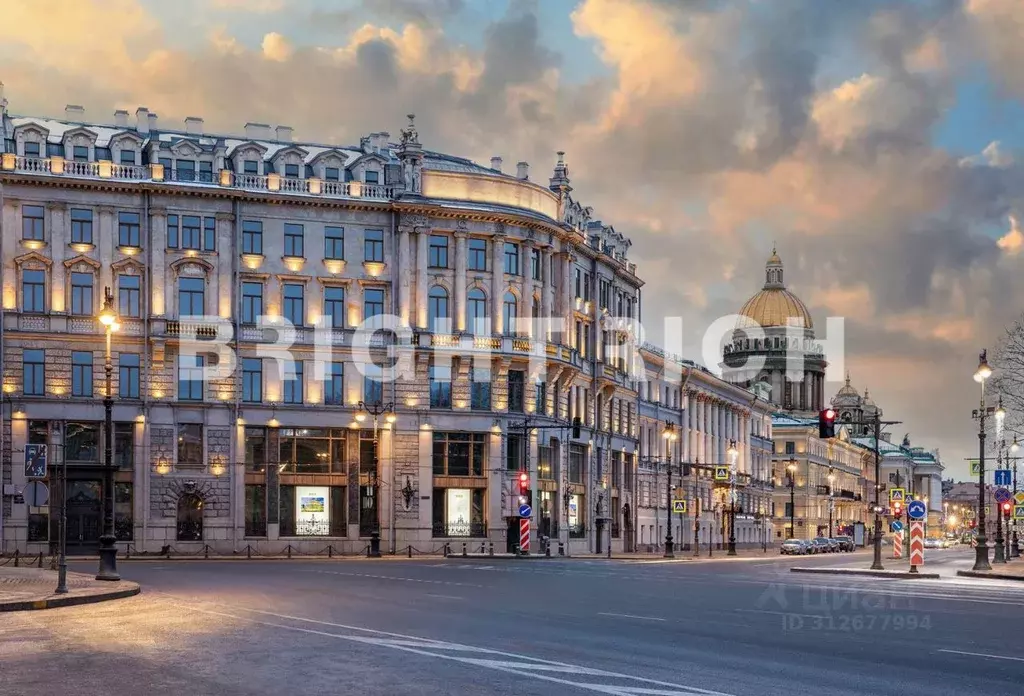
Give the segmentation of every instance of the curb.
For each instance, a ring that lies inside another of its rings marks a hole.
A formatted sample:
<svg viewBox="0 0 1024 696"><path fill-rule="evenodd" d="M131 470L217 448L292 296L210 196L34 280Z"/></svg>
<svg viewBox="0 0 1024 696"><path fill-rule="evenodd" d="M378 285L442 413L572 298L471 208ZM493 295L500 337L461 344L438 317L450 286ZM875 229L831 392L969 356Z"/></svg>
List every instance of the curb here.
<svg viewBox="0 0 1024 696"><path fill-rule="evenodd" d="M795 573L820 574L849 575L873 577L880 577L898 579L939 579L941 576L937 573L911 573L908 571L892 571L849 568L820 568L796 567L789 570Z"/></svg>
<svg viewBox="0 0 1024 696"><path fill-rule="evenodd" d="M1024 582L1024 576L1006 574L987 571L960 570L956 572L958 576L967 577L972 577L996 579L1009 580Z"/></svg>
<svg viewBox="0 0 1024 696"><path fill-rule="evenodd" d="M134 596L140 594L142 588L138 585L126 589L89 595L52 597L41 600L29 600L5 602L0 602L0 612L7 612L33 610L39 610L91 604Z"/></svg>

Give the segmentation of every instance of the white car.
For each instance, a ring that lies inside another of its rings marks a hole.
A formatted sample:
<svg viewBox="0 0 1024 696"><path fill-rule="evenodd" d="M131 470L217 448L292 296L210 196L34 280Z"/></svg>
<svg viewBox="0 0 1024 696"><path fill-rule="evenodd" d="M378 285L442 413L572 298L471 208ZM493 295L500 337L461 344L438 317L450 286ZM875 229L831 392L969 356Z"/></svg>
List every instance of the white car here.
<svg viewBox="0 0 1024 696"><path fill-rule="evenodd" d="M924 541L924 549L940 549L945 547L942 540L938 538L933 537L931 538L926 538Z"/></svg>

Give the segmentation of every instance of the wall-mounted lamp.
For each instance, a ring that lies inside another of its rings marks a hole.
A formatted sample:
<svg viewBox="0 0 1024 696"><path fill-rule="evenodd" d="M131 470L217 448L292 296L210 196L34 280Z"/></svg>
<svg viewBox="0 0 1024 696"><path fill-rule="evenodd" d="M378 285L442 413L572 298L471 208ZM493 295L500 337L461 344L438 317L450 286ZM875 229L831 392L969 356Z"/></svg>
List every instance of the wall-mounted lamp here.
<svg viewBox="0 0 1024 696"><path fill-rule="evenodd" d="M15 403L12 407L12 418L17 419L24 419L26 416L25 408L23 404L19 403Z"/></svg>
<svg viewBox="0 0 1024 696"><path fill-rule="evenodd" d="M167 458L162 456L157 459L156 466L156 472L161 475L165 475L169 473L171 468L169 462Z"/></svg>

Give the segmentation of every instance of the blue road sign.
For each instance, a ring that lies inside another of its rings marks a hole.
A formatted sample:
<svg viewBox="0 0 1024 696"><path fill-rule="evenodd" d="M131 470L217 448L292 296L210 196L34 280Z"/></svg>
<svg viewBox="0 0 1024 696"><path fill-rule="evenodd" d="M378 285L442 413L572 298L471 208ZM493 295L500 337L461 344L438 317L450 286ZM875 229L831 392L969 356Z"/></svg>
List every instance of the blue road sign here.
<svg viewBox="0 0 1024 696"><path fill-rule="evenodd" d="M44 444L27 444L25 447L25 463L24 468L26 478L45 478L47 474L47 446Z"/></svg>
<svg viewBox="0 0 1024 696"><path fill-rule="evenodd" d="M996 486L1008 486L1012 485L1012 475L1010 469L996 469L994 473L994 481Z"/></svg>
<svg viewBox="0 0 1024 696"><path fill-rule="evenodd" d="M909 518L913 520L918 520L926 518L927 514L927 509L925 504L923 501L915 500L907 504L907 513Z"/></svg>
<svg viewBox="0 0 1024 696"><path fill-rule="evenodd" d="M526 504L519 505L519 516L523 518L527 518L531 517L532 509L530 505Z"/></svg>
<svg viewBox="0 0 1024 696"><path fill-rule="evenodd" d="M997 488L994 494L994 497L997 503L1001 504L1007 502L1011 500L1013 496L1009 490L1005 488Z"/></svg>
<svg viewBox="0 0 1024 696"><path fill-rule="evenodd" d="M891 524L891 530L895 532L900 532L903 528L902 522L898 520L894 520Z"/></svg>

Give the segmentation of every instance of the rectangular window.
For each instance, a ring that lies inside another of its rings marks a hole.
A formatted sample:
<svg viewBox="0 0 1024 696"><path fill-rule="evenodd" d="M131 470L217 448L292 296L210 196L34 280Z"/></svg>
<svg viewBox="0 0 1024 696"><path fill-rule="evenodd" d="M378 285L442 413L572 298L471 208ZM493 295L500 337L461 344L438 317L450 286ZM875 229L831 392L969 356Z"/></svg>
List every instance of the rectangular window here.
<svg viewBox="0 0 1024 696"><path fill-rule="evenodd" d="M434 476L484 476L486 468L487 444L487 433L438 432L433 435L432 467Z"/></svg>
<svg viewBox="0 0 1024 696"><path fill-rule="evenodd" d="M94 310L93 299L93 285L94 277L92 273L71 273L71 314L79 316L91 316Z"/></svg>
<svg viewBox="0 0 1024 696"><path fill-rule="evenodd" d="M173 160L169 158L160 157L157 162L164 168L165 176L168 177L173 177Z"/></svg>
<svg viewBox="0 0 1024 696"><path fill-rule="evenodd" d="M22 205L22 217L23 239L34 241L44 241L44 231L45 211L42 206L32 205Z"/></svg>
<svg viewBox="0 0 1024 696"><path fill-rule="evenodd" d="M303 403L304 397L304 372L303 368L304 364L302 360L296 360L292 362L293 378L284 380L284 403L299 404Z"/></svg>
<svg viewBox="0 0 1024 696"><path fill-rule="evenodd" d="M213 163L208 161L199 161L199 170L198 181L205 183L213 183Z"/></svg>
<svg viewBox="0 0 1024 696"><path fill-rule="evenodd" d="M570 483L576 483L583 484L586 471L585 459L586 455L584 445L571 444L569 447L569 465L568 478Z"/></svg>
<svg viewBox="0 0 1024 696"><path fill-rule="evenodd" d="M344 328L345 324L345 289L340 286L324 286L324 317L326 320L325 324L331 328Z"/></svg>
<svg viewBox="0 0 1024 696"><path fill-rule="evenodd" d="M180 234L179 219L177 215L167 215L167 247L174 249L179 248L180 242L179 243Z"/></svg>
<svg viewBox="0 0 1024 696"><path fill-rule="evenodd" d="M284 317L295 326L304 326L304 285L296 283L285 283L283 286L283 295Z"/></svg>
<svg viewBox="0 0 1024 696"><path fill-rule="evenodd" d="M44 350L34 349L23 351L23 391L24 395L39 396L45 395L45 367L44 363L45 357Z"/></svg>
<svg viewBox="0 0 1024 696"><path fill-rule="evenodd" d="M324 258L330 260L344 260L344 228L335 226L325 226L325 239Z"/></svg>
<svg viewBox="0 0 1024 696"><path fill-rule="evenodd" d="M487 528L484 518L484 501L486 490L482 488L432 488L432 533L435 538L481 538L487 536Z"/></svg>
<svg viewBox="0 0 1024 696"><path fill-rule="evenodd" d="M583 297L584 301L590 301L591 297L591 277L589 273L584 272L583 277Z"/></svg>
<svg viewBox="0 0 1024 696"><path fill-rule="evenodd" d="M125 165L136 165L136 154L134 150L126 149L121 149L119 156L119 160L120 164Z"/></svg>
<svg viewBox="0 0 1024 696"><path fill-rule="evenodd" d="M136 353L120 353L118 356L118 363L119 397L125 399L136 399L140 398L140 355Z"/></svg>
<svg viewBox="0 0 1024 696"><path fill-rule="evenodd" d="M364 310L363 317L364 321L372 317L384 314L384 290L379 288L368 288L364 290Z"/></svg>
<svg viewBox="0 0 1024 696"><path fill-rule="evenodd" d="M520 370L509 370L508 375L508 411L513 412L520 413L524 412L524 400L525 372Z"/></svg>
<svg viewBox="0 0 1024 696"><path fill-rule="evenodd" d="M262 399L263 374L262 369L263 363L261 358L244 358L242 361L242 401L248 403L260 403Z"/></svg>
<svg viewBox="0 0 1024 696"><path fill-rule="evenodd" d="M546 480L557 480L557 471L555 465L556 461L553 447L546 445L538 445L538 460L537 464L538 478Z"/></svg>
<svg viewBox="0 0 1024 696"><path fill-rule="evenodd" d="M36 142L25 142L23 148L24 146L24 156L29 157L40 157L41 155L40 143Z"/></svg>
<svg viewBox="0 0 1024 696"><path fill-rule="evenodd" d="M575 268L574 273L575 297L582 298L582 272L580 268Z"/></svg>
<svg viewBox="0 0 1024 696"><path fill-rule="evenodd" d="M341 362L333 362L328 365L328 370L324 382L324 403L330 405L343 405L345 401L344 396L344 364Z"/></svg>
<svg viewBox="0 0 1024 696"><path fill-rule="evenodd" d="M376 171L365 171L364 174L365 183L370 184L379 184L379 173Z"/></svg>
<svg viewBox="0 0 1024 696"><path fill-rule="evenodd" d="M201 250L201 234L202 218L198 216L182 216L181 221L181 249Z"/></svg>
<svg viewBox="0 0 1024 696"><path fill-rule="evenodd" d="M69 422L65 423L64 449L67 462L82 462L95 463L99 461L100 424L91 422Z"/></svg>
<svg viewBox="0 0 1024 696"><path fill-rule="evenodd" d="M258 160L243 160L243 173L251 175L258 175L259 171Z"/></svg>
<svg viewBox="0 0 1024 696"><path fill-rule="evenodd" d="M476 410L490 410L492 401L491 396L491 390L490 371L488 370L474 368L470 372L470 387L471 409Z"/></svg>
<svg viewBox="0 0 1024 696"><path fill-rule="evenodd" d="M504 248L504 273L511 275L520 275L519 260L519 247L516 243L506 242Z"/></svg>
<svg viewBox="0 0 1024 696"><path fill-rule="evenodd" d="M210 252L216 251L216 217L204 217L203 240L203 250Z"/></svg>
<svg viewBox="0 0 1024 696"><path fill-rule="evenodd" d="M178 296L178 311L179 317L196 316L201 316L205 314L205 279L181 277L179 281Z"/></svg>
<svg viewBox="0 0 1024 696"><path fill-rule="evenodd" d="M93 353L86 351L74 351L72 354L72 396L79 397L93 397Z"/></svg>
<svg viewBox="0 0 1024 696"><path fill-rule="evenodd" d="M429 367L429 378L430 404L431 408L451 408L452 403L451 398L452 387L451 380L451 372L449 366L432 366Z"/></svg>
<svg viewBox="0 0 1024 696"><path fill-rule="evenodd" d="M177 180L187 182L194 181L196 177L195 174L196 164L194 160L177 159L175 162L176 168L175 175Z"/></svg>
<svg viewBox="0 0 1024 696"><path fill-rule="evenodd" d="M279 460L284 472L293 473L343 473L344 469L347 434L345 429L310 428L294 429L287 428L280 430Z"/></svg>
<svg viewBox="0 0 1024 696"><path fill-rule="evenodd" d="M785 441L785 454L791 455L796 453L795 445L795 441Z"/></svg>
<svg viewBox="0 0 1024 696"><path fill-rule="evenodd" d="M377 262L383 262L384 258L384 234L383 230L366 230L364 237L364 261Z"/></svg>
<svg viewBox="0 0 1024 696"><path fill-rule="evenodd" d="M364 402L368 404L378 404L383 403L383 397L384 393L383 386L383 382L370 376L364 376Z"/></svg>
<svg viewBox="0 0 1024 696"><path fill-rule="evenodd" d="M93 214L91 209L80 209L74 208L70 210L71 228L71 242L75 244L93 244Z"/></svg>
<svg viewBox="0 0 1024 696"><path fill-rule="evenodd" d="M194 356L179 356L178 363L178 399L182 401L202 401L204 397L203 369L205 365L205 357L200 355Z"/></svg>
<svg viewBox="0 0 1024 696"><path fill-rule="evenodd" d="M245 443L245 470L249 472L262 473L266 470L268 446L267 441L267 429L262 427L246 426L244 431Z"/></svg>
<svg viewBox="0 0 1024 696"><path fill-rule="evenodd" d="M73 146L72 153L72 157L74 161L83 162L89 161L89 146Z"/></svg>
<svg viewBox="0 0 1024 696"><path fill-rule="evenodd" d="M204 462L203 453L203 426L199 424L178 424L177 451L177 465L182 466L202 466Z"/></svg>
<svg viewBox="0 0 1024 696"><path fill-rule="evenodd" d="M100 147L96 146L94 150L96 161L111 161L112 159L111 149L108 147Z"/></svg>
<svg viewBox="0 0 1024 696"><path fill-rule="evenodd" d="M483 271L487 271L487 240L478 238L470 238L468 241L468 270Z"/></svg>
<svg viewBox="0 0 1024 696"><path fill-rule="evenodd" d="M121 317L132 317L137 318L141 316L141 276L131 275L119 275L117 280L118 286L118 311Z"/></svg>
<svg viewBox="0 0 1024 696"><path fill-rule="evenodd" d="M536 413L543 415L547 413L547 383L539 380L535 385L535 409Z"/></svg>
<svg viewBox="0 0 1024 696"><path fill-rule="evenodd" d="M291 164L285 164L284 173L284 177L295 178L299 178L299 165L293 163Z"/></svg>
<svg viewBox="0 0 1024 696"><path fill-rule="evenodd" d="M304 229L303 225L294 223L284 223L284 255L291 257L304 257Z"/></svg>
<svg viewBox="0 0 1024 696"><path fill-rule="evenodd" d="M118 217L118 245L124 247L132 247L137 248L141 247L140 218L140 214L133 212L119 212Z"/></svg>
<svg viewBox="0 0 1024 696"><path fill-rule="evenodd" d="M242 223L242 254L263 255L263 250L262 240L263 234L263 226L261 221L247 220Z"/></svg>
<svg viewBox="0 0 1024 696"><path fill-rule="evenodd" d="M242 283L242 316L241 320L243 324L255 324L263 313L263 284L259 282L253 282L247 281Z"/></svg>
<svg viewBox="0 0 1024 696"><path fill-rule="evenodd" d="M246 484L245 489L245 498L244 502L245 512L245 521L244 534L248 537L265 537L267 533L267 516L266 485L254 484Z"/></svg>
<svg viewBox="0 0 1024 696"><path fill-rule="evenodd" d="M506 438L506 470L513 471L519 470L524 466L523 454L524 456L523 439L523 435L520 433L509 433Z"/></svg>
<svg viewBox="0 0 1024 696"><path fill-rule="evenodd" d="M27 312L44 313L46 310L45 299L45 282L46 278L45 271L39 270L26 270L22 272L22 311Z"/></svg>
<svg viewBox="0 0 1024 696"><path fill-rule="evenodd" d="M429 266L435 268L448 268L448 237L445 235L431 235L429 239Z"/></svg>
<svg viewBox="0 0 1024 696"><path fill-rule="evenodd" d="M114 423L114 437L113 448L114 466L120 469L132 469L134 466L134 423ZM115 502L122 503L121 499Z"/></svg>
<svg viewBox="0 0 1024 696"><path fill-rule="evenodd" d="M326 181L332 181L336 182L340 181L340 168L336 167L326 167L325 170L325 177L324 177Z"/></svg>
<svg viewBox="0 0 1024 696"><path fill-rule="evenodd" d="M542 274L541 251L538 249L531 249L531 275L532 279L538 281L542 280Z"/></svg>

